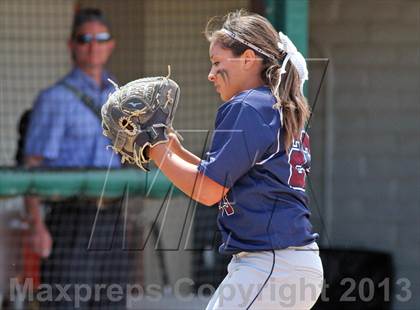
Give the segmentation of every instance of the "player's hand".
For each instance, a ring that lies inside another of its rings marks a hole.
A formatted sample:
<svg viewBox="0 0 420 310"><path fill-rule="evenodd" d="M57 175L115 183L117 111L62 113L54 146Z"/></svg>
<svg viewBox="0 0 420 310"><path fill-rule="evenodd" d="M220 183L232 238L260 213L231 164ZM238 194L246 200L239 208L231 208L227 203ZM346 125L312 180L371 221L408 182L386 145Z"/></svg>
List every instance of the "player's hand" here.
<svg viewBox="0 0 420 310"><path fill-rule="evenodd" d="M38 221L40 222L33 223L30 230L28 232L27 239L33 252L39 255L44 258L48 257L50 255L52 247L52 238L50 233L45 225L43 221Z"/></svg>
<svg viewBox="0 0 420 310"><path fill-rule="evenodd" d="M176 133L172 132L171 132L167 134L169 140L167 143L168 148L174 153L176 154L180 154L183 150L183 147Z"/></svg>
<svg viewBox="0 0 420 310"><path fill-rule="evenodd" d="M177 134L172 131L168 133L167 132L168 141L164 143L160 143L158 144L153 147L148 147L145 151L146 156L153 160L155 160L157 156L158 157L162 157L164 153L171 152L178 155L183 151L183 147L177 135Z"/></svg>

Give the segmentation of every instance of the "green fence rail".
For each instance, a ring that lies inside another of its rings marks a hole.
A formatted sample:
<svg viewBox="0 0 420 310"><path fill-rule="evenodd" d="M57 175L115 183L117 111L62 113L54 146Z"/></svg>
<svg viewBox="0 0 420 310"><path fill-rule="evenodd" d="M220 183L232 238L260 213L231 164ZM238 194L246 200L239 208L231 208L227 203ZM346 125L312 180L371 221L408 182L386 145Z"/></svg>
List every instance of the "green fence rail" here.
<svg viewBox="0 0 420 310"><path fill-rule="evenodd" d="M48 197L58 197L63 198L77 196L113 198L121 197L127 190L129 196L143 196L149 198L163 198L171 188L172 184L159 170L153 170L148 173L133 169L99 170L36 170L0 169L0 197L4 197L20 195L33 194ZM180 195L181 191L175 190L173 194Z"/></svg>

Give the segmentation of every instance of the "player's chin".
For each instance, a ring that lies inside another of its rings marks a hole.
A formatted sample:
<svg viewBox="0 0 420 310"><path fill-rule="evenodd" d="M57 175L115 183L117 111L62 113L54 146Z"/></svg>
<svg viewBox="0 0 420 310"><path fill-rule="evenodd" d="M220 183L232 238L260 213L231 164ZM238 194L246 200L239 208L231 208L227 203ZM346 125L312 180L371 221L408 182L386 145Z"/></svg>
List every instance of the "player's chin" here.
<svg viewBox="0 0 420 310"><path fill-rule="evenodd" d="M219 87L218 89L217 87L216 91L219 95L221 99L221 100L226 101L229 99L225 93L220 91Z"/></svg>
<svg viewBox="0 0 420 310"><path fill-rule="evenodd" d="M215 86L215 90L217 94L218 93L220 97L222 97L222 93L220 91L220 86Z"/></svg>
<svg viewBox="0 0 420 310"><path fill-rule="evenodd" d="M225 94L220 93L220 98L223 99L221 100L225 102L230 100L231 98L232 97Z"/></svg>

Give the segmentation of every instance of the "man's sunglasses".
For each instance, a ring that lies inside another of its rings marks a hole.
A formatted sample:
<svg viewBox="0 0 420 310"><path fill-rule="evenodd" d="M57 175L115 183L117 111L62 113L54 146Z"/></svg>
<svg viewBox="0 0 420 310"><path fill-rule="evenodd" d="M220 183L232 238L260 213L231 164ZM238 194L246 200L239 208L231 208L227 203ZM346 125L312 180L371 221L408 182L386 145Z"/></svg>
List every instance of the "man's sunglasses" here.
<svg viewBox="0 0 420 310"><path fill-rule="evenodd" d="M102 43L110 41L112 38L111 34L107 32L100 32L102 33L92 34L88 33L84 34L80 34L75 37L75 41L80 44L86 44L90 43L94 40L99 43Z"/></svg>

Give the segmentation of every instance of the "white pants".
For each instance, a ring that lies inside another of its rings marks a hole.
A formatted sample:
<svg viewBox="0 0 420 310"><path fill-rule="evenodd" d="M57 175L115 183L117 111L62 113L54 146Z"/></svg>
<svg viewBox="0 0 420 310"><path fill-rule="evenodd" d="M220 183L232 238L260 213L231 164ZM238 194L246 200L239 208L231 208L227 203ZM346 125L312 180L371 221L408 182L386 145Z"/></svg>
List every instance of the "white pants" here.
<svg viewBox="0 0 420 310"><path fill-rule="evenodd" d="M283 309L306 310L313 306L321 293L323 282L323 270L316 242L302 247L294 247L274 251L275 255L274 268L273 264L273 251L253 252L242 252L234 256L228 266L228 274L219 286L209 302L205 310L264 309Z"/></svg>

